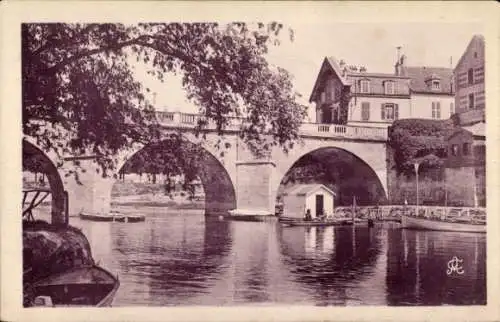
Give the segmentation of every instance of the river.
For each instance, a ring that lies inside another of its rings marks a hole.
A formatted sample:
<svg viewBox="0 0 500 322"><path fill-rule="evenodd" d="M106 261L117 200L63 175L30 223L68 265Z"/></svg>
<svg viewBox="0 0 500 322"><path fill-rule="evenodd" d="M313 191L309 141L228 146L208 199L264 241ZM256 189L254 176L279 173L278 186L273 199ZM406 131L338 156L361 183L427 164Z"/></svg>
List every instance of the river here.
<svg viewBox="0 0 500 322"><path fill-rule="evenodd" d="M70 217L70 224L81 228L88 238L96 261L111 272L119 275L121 285L115 297L114 306L237 305L259 304L354 305L486 305L486 234L402 230L397 224L378 224L372 229L365 227L284 227L277 223L265 223L230 221L207 217L199 210L167 210L148 208L146 221L142 223L112 223L83 221L76 217ZM454 256L462 260L463 275L456 272L447 275L448 263Z"/></svg>

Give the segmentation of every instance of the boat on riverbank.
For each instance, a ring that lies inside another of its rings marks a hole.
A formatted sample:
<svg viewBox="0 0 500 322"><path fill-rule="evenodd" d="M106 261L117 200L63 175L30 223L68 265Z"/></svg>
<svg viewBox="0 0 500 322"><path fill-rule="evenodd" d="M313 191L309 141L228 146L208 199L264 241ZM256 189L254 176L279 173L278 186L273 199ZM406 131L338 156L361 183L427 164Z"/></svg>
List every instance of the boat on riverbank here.
<svg viewBox="0 0 500 322"><path fill-rule="evenodd" d="M85 220L103 222L122 222L133 223L145 221L145 215L140 215L124 214L117 212L112 212L109 214L88 214L80 213L80 219Z"/></svg>
<svg viewBox="0 0 500 322"><path fill-rule="evenodd" d="M342 225L342 223L341 222L333 221L289 221L291 222L287 222L286 225L291 226L317 226L321 227L326 226L335 226Z"/></svg>
<svg viewBox="0 0 500 322"><path fill-rule="evenodd" d="M428 218L418 217L406 215L402 215L402 227L405 228L415 229L448 231L467 232L486 233L486 223L482 221L473 221L469 220L465 221L457 220L443 220L435 218Z"/></svg>
<svg viewBox="0 0 500 322"><path fill-rule="evenodd" d="M278 221L283 224L289 226L338 226L353 225L353 220L350 218L328 218L324 220L313 219L312 221L307 221L300 219L289 217L280 217ZM354 225L364 225L368 224L368 221L360 218L354 218Z"/></svg>
<svg viewBox="0 0 500 322"><path fill-rule="evenodd" d="M119 279L104 269L96 265L79 267L47 278L37 282L32 285L31 290L33 298L32 306L55 307L80 306L107 307L111 306L115 295L120 285Z"/></svg>

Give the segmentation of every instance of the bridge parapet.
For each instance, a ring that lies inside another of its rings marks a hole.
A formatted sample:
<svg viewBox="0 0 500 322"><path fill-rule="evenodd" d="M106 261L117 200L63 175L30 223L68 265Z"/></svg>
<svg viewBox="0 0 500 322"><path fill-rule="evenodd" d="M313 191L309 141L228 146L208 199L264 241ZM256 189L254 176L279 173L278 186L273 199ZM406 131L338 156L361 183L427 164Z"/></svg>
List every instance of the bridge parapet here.
<svg viewBox="0 0 500 322"><path fill-rule="evenodd" d="M370 140L381 141L387 141L388 135L388 130L385 128L354 126L331 124L307 123L303 123L300 128L300 133L302 136L306 136L330 138L334 137L350 139ZM197 114L184 113L178 112L171 112L157 111L157 120L164 126L169 127L190 128L194 128L197 124L201 116ZM232 131L238 130L242 122L241 118L234 117L229 119L229 127L226 129ZM208 129L215 129L215 125L209 121L208 125Z"/></svg>
<svg viewBox="0 0 500 322"><path fill-rule="evenodd" d="M388 136L388 132L386 128L367 127L332 124L303 123L300 129L301 135L306 136L304 135L319 137L339 137L349 139L359 139L383 141L387 141Z"/></svg>

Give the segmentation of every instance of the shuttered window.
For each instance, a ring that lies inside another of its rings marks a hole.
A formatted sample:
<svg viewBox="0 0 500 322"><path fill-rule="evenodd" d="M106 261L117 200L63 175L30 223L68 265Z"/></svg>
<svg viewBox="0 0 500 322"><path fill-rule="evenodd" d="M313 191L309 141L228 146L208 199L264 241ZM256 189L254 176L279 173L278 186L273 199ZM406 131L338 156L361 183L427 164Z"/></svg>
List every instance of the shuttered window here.
<svg viewBox="0 0 500 322"><path fill-rule="evenodd" d="M363 93L369 93L370 91L370 85L369 80L360 80L360 92Z"/></svg>
<svg viewBox="0 0 500 322"><path fill-rule="evenodd" d="M361 117L363 121L368 121L370 118L370 106L369 102L362 102L361 109Z"/></svg>
<svg viewBox="0 0 500 322"><path fill-rule="evenodd" d="M472 68L468 70L467 76L468 84L471 85L474 83L474 72Z"/></svg>
<svg viewBox="0 0 500 322"><path fill-rule="evenodd" d="M435 119L441 119L441 115L440 102L432 102L432 118Z"/></svg>
<svg viewBox="0 0 500 322"><path fill-rule="evenodd" d="M390 103L384 103L382 104L381 105L381 119L384 120L394 120L399 119L399 109L398 104Z"/></svg>
<svg viewBox="0 0 500 322"><path fill-rule="evenodd" d="M472 92L470 95L469 93L468 100L468 105L469 109L474 109L475 104L473 103L475 103L474 99L474 95Z"/></svg>

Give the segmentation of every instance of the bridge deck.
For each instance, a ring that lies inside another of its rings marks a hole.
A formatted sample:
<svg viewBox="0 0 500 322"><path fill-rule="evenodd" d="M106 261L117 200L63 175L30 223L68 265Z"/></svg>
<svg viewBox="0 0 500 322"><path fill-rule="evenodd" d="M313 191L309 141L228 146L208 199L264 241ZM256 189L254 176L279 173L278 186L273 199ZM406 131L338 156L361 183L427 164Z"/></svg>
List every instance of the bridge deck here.
<svg viewBox="0 0 500 322"><path fill-rule="evenodd" d="M306 123L303 123L300 129L300 135L303 136L322 137L327 138L339 138L364 140L387 141L388 135L387 128L356 126L352 126L332 124ZM201 116L197 114L192 114L176 112L165 112L159 111L157 114L158 121L164 126L178 128L194 128ZM227 129L229 131L237 131L244 119L235 117L230 119L229 125ZM215 126L209 124L208 129L215 129Z"/></svg>

